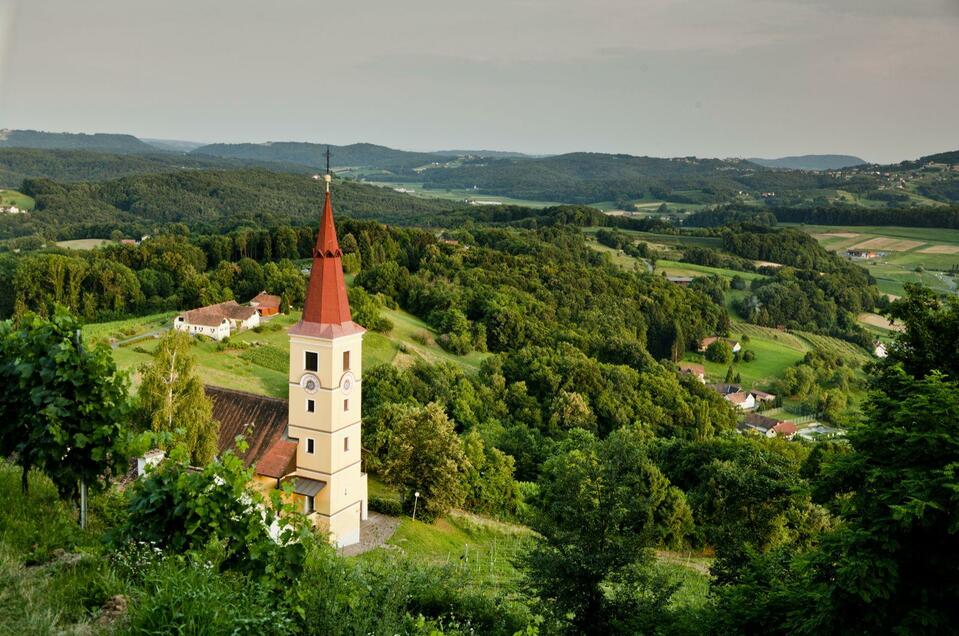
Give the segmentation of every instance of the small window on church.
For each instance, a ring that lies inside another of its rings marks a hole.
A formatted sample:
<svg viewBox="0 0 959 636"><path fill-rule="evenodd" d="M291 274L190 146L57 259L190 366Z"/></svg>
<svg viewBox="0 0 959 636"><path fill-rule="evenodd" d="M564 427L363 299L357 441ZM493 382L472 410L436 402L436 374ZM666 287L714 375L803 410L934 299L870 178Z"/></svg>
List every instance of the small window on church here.
<svg viewBox="0 0 959 636"><path fill-rule="evenodd" d="M345 437L344 440L344 452L348 452L350 450L349 437Z"/></svg>
<svg viewBox="0 0 959 636"><path fill-rule="evenodd" d="M307 412L311 413L315 412L315 401L311 399L307 401Z"/></svg>
<svg viewBox="0 0 959 636"><path fill-rule="evenodd" d="M343 408L344 412L348 411L349 407L349 401L347 398L343 403Z"/></svg>
<svg viewBox="0 0 959 636"><path fill-rule="evenodd" d="M305 367L307 371L314 371L314 372L318 370L318 354L315 352L309 352L309 351L305 353Z"/></svg>
<svg viewBox="0 0 959 636"><path fill-rule="evenodd" d="M307 438L306 443L306 450L307 454L314 454L314 439L310 438Z"/></svg>
<svg viewBox="0 0 959 636"><path fill-rule="evenodd" d="M350 370L350 351L343 351L343 372Z"/></svg>
<svg viewBox="0 0 959 636"><path fill-rule="evenodd" d="M311 514L315 509L315 501L313 496L306 496L304 502L304 514Z"/></svg>

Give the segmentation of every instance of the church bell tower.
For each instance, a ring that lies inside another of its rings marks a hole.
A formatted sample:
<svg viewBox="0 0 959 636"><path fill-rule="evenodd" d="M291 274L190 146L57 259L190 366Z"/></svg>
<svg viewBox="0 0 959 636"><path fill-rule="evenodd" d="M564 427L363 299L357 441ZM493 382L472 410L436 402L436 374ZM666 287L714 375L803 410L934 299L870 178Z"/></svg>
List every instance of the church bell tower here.
<svg viewBox="0 0 959 636"><path fill-rule="evenodd" d="M288 436L297 441L295 491L305 512L311 516L317 526L328 531L332 542L340 548L360 541L360 521L367 519L367 476L361 469L361 433L362 339L365 329L352 321L342 266L342 253L337 240L331 201L331 176L327 169L325 202L313 255L313 259L302 319L288 331L290 339L289 412Z"/></svg>

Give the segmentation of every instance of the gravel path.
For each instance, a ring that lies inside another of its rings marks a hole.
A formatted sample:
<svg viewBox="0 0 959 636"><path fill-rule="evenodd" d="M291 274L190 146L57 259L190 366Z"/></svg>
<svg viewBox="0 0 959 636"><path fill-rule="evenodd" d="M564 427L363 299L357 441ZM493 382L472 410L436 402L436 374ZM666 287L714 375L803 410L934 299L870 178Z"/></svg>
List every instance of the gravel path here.
<svg viewBox="0 0 959 636"><path fill-rule="evenodd" d="M370 511L366 521L361 522L360 535L360 542L340 549L338 553L342 556L355 556L379 547L385 544L393 535L399 524L399 519Z"/></svg>

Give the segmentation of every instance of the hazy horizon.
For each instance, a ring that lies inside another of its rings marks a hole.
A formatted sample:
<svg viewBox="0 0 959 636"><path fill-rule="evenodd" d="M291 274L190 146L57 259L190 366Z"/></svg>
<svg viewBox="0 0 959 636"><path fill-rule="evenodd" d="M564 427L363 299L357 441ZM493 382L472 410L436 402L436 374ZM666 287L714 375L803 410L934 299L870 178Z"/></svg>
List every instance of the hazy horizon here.
<svg viewBox="0 0 959 636"><path fill-rule="evenodd" d="M249 0L193 2L174 0L156 6L111 0L72 3L61 0L0 0L0 128L131 134L144 138L213 142L303 141L342 144L366 142L409 150L482 149L544 154L586 151L656 156L771 157L811 154L850 154L875 162L894 162L959 147L959 121L953 110L959 99L959 4L951 0L921 0L908 5L882 0L734 0L706 5L684 1L603 0L586 4L564 0L493 1L474 6L430 0L404 4L375 1L341 4L287 0L268 6Z"/></svg>

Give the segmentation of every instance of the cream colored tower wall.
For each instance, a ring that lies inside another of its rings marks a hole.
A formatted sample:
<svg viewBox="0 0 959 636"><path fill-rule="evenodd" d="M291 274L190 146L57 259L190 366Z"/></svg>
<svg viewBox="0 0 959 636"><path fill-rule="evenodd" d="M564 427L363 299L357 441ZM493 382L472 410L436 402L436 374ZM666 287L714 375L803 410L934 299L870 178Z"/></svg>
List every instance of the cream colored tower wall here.
<svg viewBox="0 0 959 636"><path fill-rule="evenodd" d="M359 542L359 522L367 513L367 481L361 467L361 453L362 333L330 339L291 335L290 348L289 402L289 436L297 440L297 475L326 482L326 486L317 494L314 502L319 524L329 530L332 540L339 546ZM315 375L320 384L311 393L303 385L302 381L305 374ZM351 391L345 392L342 385L343 375L349 370L355 378ZM307 368L307 352L316 353L317 369L313 371ZM312 413L308 407L309 400L313 402ZM311 439L313 453L308 452ZM348 367L344 355L348 352Z"/></svg>

